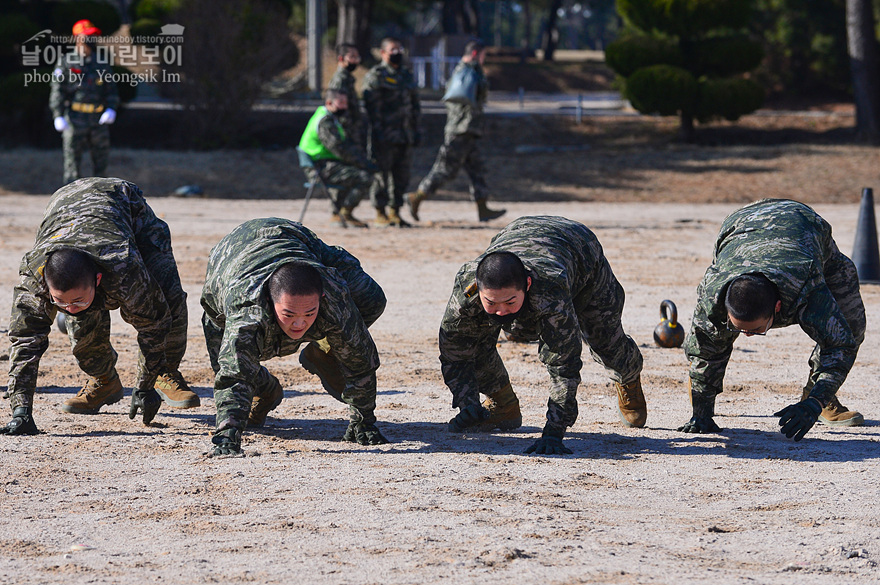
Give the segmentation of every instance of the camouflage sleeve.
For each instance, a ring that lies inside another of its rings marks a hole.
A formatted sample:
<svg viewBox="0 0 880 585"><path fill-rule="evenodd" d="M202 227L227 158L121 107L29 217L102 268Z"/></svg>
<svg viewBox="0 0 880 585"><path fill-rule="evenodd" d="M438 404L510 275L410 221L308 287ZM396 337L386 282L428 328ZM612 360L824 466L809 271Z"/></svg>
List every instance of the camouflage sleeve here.
<svg viewBox="0 0 880 585"><path fill-rule="evenodd" d="M65 102L69 100L67 83L64 79L64 69L59 62L52 77L49 104L50 109L54 118L63 116L66 112Z"/></svg>
<svg viewBox="0 0 880 585"><path fill-rule="evenodd" d="M259 379L260 363L259 359L260 349L264 342L261 311L254 307L242 307L236 312L226 316L225 325L217 359L219 368L215 375L214 390L217 413L216 427L218 431L228 428L243 429L247 421L253 395L253 381Z"/></svg>
<svg viewBox="0 0 880 585"><path fill-rule="evenodd" d="M366 156L352 138L341 134L335 120L332 116L328 115L319 120L317 131L320 142L331 152L343 162L361 168L366 168L367 164Z"/></svg>
<svg viewBox="0 0 880 585"><path fill-rule="evenodd" d="M439 346L442 376L453 397L452 404L453 408L461 408L480 403L480 387L477 375L476 360L478 355L486 354L496 342L500 327L486 327L477 320L468 316L463 308L476 291L472 290L460 273L444 314L439 331Z"/></svg>
<svg viewBox="0 0 880 585"><path fill-rule="evenodd" d="M723 380L734 343L739 333L728 331L722 323L716 323L711 320L702 303L698 301L692 320L691 328L685 344L685 352L690 364L691 399L694 416L705 418L714 416L715 397L723 391ZM698 289L698 298L700 298L700 289Z"/></svg>
<svg viewBox="0 0 880 585"><path fill-rule="evenodd" d="M37 384L39 362L48 347L48 339L52 323L57 312L54 308L33 292L40 288L32 276L23 274L20 283L14 288L11 319L8 335L11 343L9 379L8 389L12 409L22 406L29 407L33 406L33 397Z"/></svg>
<svg viewBox="0 0 880 585"><path fill-rule="evenodd" d="M378 75L372 70L366 74L362 88L362 95L368 124L374 141L381 141L382 137L381 116L381 91L379 91Z"/></svg>
<svg viewBox="0 0 880 585"><path fill-rule="evenodd" d="M413 81L410 90L411 94L410 98L411 102L410 117L411 115L411 128L417 133L421 133L421 110L418 85Z"/></svg>
<svg viewBox="0 0 880 585"><path fill-rule="evenodd" d="M576 395L580 380L582 345L580 330L577 314L571 299L560 295L553 295L553 299L542 308L546 315L542 320L541 333L539 343L539 357L547 368L551 381L547 413L547 426L556 430L563 431L574 424L578 415Z"/></svg>
<svg viewBox="0 0 880 585"><path fill-rule="evenodd" d="M807 298L807 302L798 316L798 322L805 333L818 344L818 366L812 376L819 375L810 393L811 397L816 397L823 405L827 405L834 397L845 380L855 361L858 349L858 344L855 339L852 330L830 290L824 284L812 291Z"/></svg>

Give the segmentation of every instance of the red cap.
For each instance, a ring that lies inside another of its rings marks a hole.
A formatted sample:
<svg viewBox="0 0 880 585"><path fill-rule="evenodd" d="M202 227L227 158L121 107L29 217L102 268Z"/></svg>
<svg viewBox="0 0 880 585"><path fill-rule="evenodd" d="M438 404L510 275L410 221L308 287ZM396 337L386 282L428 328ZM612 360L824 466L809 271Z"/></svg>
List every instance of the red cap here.
<svg viewBox="0 0 880 585"><path fill-rule="evenodd" d="M85 35L101 35L101 30L94 26L92 22L84 19L76 22L73 26L72 33L74 36Z"/></svg>

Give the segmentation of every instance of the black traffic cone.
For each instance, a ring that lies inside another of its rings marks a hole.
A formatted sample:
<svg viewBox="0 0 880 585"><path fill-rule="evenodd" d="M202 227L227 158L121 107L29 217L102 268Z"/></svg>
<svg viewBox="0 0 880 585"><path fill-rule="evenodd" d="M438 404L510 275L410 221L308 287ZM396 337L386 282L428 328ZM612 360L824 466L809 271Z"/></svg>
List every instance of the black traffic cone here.
<svg viewBox="0 0 880 585"><path fill-rule="evenodd" d="M857 270L859 282L864 283L880 284L880 251L878 251L878 237L875 218L873 192L871 188L863 188L852 258Z"/></svg>

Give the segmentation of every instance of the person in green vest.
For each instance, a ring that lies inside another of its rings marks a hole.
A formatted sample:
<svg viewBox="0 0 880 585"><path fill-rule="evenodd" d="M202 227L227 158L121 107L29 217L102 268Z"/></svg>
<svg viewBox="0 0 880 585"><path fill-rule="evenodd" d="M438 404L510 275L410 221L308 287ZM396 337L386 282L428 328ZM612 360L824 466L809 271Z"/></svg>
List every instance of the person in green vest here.
<svg viewBox="0 0 880 585"><path fill-rule="evenodd" d="M328 88L325 95L325 105L318 108L309 121L298 146L314 160L315 170L324 182L335 187L331 192L333 213L332 222L338 225L343 226L367 227L366 223L360 221L353 216L353 211L364 195L368 193L379 168L368 159L365 152L355 137L346 132L342 121L349 107L348 98L344 91Z"/></svg>

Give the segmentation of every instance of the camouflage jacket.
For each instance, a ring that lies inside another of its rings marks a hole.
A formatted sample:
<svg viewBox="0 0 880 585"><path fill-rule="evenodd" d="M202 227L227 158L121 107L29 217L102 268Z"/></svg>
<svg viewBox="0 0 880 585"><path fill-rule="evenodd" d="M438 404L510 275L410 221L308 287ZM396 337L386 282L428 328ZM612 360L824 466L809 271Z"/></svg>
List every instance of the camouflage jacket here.
<svg viewBox="0 0 880 585"><path fill-rule="evenodd" d="M144 364L138 373L137 388L150 387L165 366L164 344L172 323L171 313L161 289L144 264L139 249L146 246L171 251L170 233L166 224L155 216L136 185L119 179L105 178L87 178L73 182L58 190L51 198L36 237L35 245L23 258L20 268L20 281L14 289L9 337L11 345L9 395L32 396L36 386L40 358L47 349L49 332L57 311L48 292L42 273L48 254L61 248L74 248L88 254L101 269L102 277L95 299L88 311L120 309L121 317L136 329L138 345L144 357Z"/></svg>
<svg viewBox="0 0 880 585"><path fill-rule="evenodd" d="M347 132L356 137L361 133L362 117L360 106L360 100L355 87L356 80L353 74L344 67L338 67L328 85L328 89L342 90L348 98L348 109L346 115L342 117L342 120Z"/></svg>
<svg viewBox="0 0 880 585"><path fill-rule="evenodd" d="M112 77L113 70L109 64L98 63L94 55L84 58L75 53L68 53L61 57L53 74L49 104L54 117L67 116L74 127L84 127L97 126L102 113L107 109L118 109L119 99L116 84ZM77 111L71 107L75 104L86 104L86 108L95 111Z"/></svg>
<svg viewBox="0 0 880 585"><path fill-rule="evenodd" d="M326 115L318 122L317 132L319 141L339 160L345 163L364 169L369 165L366 153L353 134L346 129L340 118L328 111ZM343 124L343 131L340 131L340 124Z"/></svg>
<svg viewBox="0 0 880 585"><path fill-rule="evenodd" d="M248 220L223 238L211 251L201 301L205 317L224 330L219 359L220 369L215 378L215 392L222 389L236 395L252 395L252 383L263 360L295 353L302 343L326 338L341 367L346 384L342 399L358 410L371 412L375 408L376 374L379 363L377 348L352 298L347 285L334 268L359 262L341 247L325 245L312 231L298 223L278 218ZM311 263L321 274L325 289L316 321L301 339L295 340L286 335L277 323L272 302L268 292L267 281L280 265L293 260Z"/></svg>
<svg viewBox="0 0 880 585"><path fill-rule="evenodd" d="M444 131L446 137L465 134L472 134L478 136L482 136L484 129L484 109L488 94L488 82L481 66L475 62L470 63L462 61L457 64L452 76L464 68L472 68L477 72L478 80L475 105L451 102L446 102L447 119Z"/></svg>
<svg viewBox="0 0 880 585"><path fill-rule="evenodd" d="M440 358L444 380L453 394L453 407L463 407L479 403L479 387L475 371L475 356L496 344L501 328L482 308L475 281L476 268L482 257L491 252L508 251L517 255L530 273L532 284L522 311L512 326L536 334L539 342L539 357L546 366L551 378L550 397L547 414L548 425L562 429L574 423L577 415L575 396L580 380L582 340L574 297L604 281L604 270L610 271L600 244L592 232L581 224L561 217L535 216L520 218L511 223L493 238L488 249L478 258L463 265L459 272L441 324L439 338Z"/></svg>
<svg viewBox="0 0 880 585"><path fill-rule="evenodd" d="M403 66L397 69L380 62L367 73L363 86L363 98L373 143L386 142L397 144L414 144L420 131L420 106L418 88L411 72Z"/></svg>
<svg viewBox="0 0 880 585"><path fill-rule="evenodd" d="M747 273L761 273L778 287L782 308L773 319L772 329L798 324L810 338L817 342L820 356L819 379L810 393L826 404L833 398L853 365L858 347L852 332L825 282L823 266L838 251L831 234L831 226L806 205L790 200L766 199L746 206L726 218L716 241L713 261L697 289L697 302L685 348L689 360L694 414L698 416L713 416L715 396L723 390L723 379L737 333L727 330L726 287L734 278Z"/></svg>

